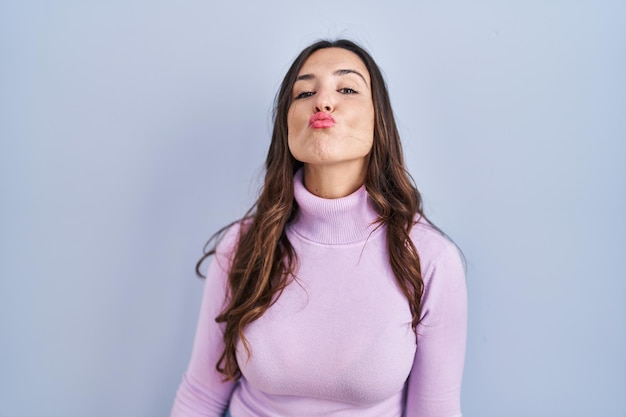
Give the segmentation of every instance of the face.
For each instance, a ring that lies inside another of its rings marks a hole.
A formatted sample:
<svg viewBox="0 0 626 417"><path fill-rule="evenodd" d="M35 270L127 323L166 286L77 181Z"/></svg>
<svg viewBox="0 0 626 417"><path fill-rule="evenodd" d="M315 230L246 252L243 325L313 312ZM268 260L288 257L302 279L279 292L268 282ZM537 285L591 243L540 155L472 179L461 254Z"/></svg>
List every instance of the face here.
<svg viewBox="0 0 626 417"><path fill-rule="evenodd" d="M327 165L345 164L365 166L368 156L373 144L374 128L374 108L372 98L370 75L361 59L353 52L340 48L325 48L317 51L308 58L300 70L292 91L292 102L287 115L289 148L294 158L306 164Z"/></svg>

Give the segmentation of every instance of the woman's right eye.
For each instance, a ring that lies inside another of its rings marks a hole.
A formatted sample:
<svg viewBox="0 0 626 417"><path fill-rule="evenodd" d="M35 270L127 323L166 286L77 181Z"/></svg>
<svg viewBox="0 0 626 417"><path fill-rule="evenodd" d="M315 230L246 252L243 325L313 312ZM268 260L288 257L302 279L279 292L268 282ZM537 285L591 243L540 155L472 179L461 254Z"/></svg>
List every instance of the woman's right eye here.
<svg viewBox="0 0 626 417"><path fill-rule="evenodd" d="M295 99L302 99L310 97L315 93L311 91L306 91L300 93L295 96Z"/></svg>

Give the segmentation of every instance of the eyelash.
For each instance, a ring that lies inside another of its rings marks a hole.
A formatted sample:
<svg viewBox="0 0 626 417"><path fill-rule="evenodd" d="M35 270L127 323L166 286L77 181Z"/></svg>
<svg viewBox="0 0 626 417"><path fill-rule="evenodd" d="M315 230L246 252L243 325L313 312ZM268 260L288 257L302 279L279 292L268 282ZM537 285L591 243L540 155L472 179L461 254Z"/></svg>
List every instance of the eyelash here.
<svg viewBox="0 0 626 417"><path fill-rule="evenodd" d="M307 98L312 96L314 93L310 91L307 91L297 94L295 98L296 100L301 99Z"/></svg>
<svg viewBox="0 0 626 417"><path fill-rule="evenodd" d="M309 91L305 91L296 95L295 98L296 100L303 99L313 96L316 92ZM342 94L350 95L354 94L358 94L359 93L355 90L351 88L346 87L338 90L336 90Z"/></svg>
<svg viewBox="0 0 626 417"><path fill-rule="evenodd" d="M341 94L357 94L357 91L351 88L347 87L340 89L339 91L343 93Z"/></svg>

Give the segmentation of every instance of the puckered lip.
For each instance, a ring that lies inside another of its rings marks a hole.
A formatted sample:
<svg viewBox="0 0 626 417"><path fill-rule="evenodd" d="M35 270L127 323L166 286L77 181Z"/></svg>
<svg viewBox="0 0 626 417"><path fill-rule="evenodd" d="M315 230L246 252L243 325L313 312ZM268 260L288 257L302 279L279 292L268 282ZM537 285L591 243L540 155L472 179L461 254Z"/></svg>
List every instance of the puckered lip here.
<svg viewBox="0 0 626 417"><path fill-rule="evenodd" d="M314 128L324 128L331 127L335 124L335 120L330 114L322 112L317 112L311 116L309 121L309 125Z"/></svg>

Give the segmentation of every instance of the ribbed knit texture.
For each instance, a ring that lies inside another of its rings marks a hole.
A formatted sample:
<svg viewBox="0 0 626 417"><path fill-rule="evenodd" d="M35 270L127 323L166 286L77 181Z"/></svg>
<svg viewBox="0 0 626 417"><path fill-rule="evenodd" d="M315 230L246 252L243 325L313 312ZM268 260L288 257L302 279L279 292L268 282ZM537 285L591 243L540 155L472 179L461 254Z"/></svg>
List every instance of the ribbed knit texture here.
<svg viewBox="0 0 626 417"><path fill-rule="evenodd" d="M303 170L299 170L294 179L294 195L299 207L298 216L292 226L293 230L304 238L320 243L331 245L355 243L365 241L375 228L373 223L379 218L369 198L364 185L355 192L343 198L331 199L326 199L316 196L308 191L304 186L303 179Z"/></svg>
<svg viewBox="0 0 626 417"><path fill-rule="evenodd" d="M399 289L388 262L385 227L374 230L377 215L364 187L342 199L322 199L308 192L303 184L302 170L295 177L294 194L300 210L295 219L287 228L287 235L298 256L296 277L264 315L244 329L253 353L248 357L240 344L238 350L238 360L243 376L238 383L223 383L214 366L223 350L222 329L214 320L224 303L228 264L238 235L238 227L232 228L220 244L216 258L210 266L191 360L178 392L172 413L173 417L220 417L228 406L233 417L348 417L460 417L460 392L465 346L466 316L466 294L463 270L456 247L424 221L414 227L412 237L419 253L426 288L422 302L422 320L416 335L411 328L411 316L407 301Z"/></svg>

